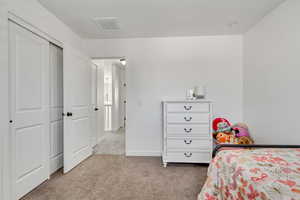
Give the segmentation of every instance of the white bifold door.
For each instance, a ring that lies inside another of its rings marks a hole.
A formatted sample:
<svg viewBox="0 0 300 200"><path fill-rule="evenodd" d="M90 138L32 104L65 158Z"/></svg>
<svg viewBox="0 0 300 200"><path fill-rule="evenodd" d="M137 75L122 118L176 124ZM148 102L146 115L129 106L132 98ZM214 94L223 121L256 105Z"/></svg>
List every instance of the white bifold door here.
<svg viewBox="0 0 300 200"><path fill-rule="evenodd" d="M92 154L91 135L91 115L92 111L91 102L91 64L89 58L74 50L70 47L65 47L64 50L64 99L64 172L66 173Z"/></svg>
<svg viewBox="0 0 300 200"><path fill-rule="evenodd" d="M91 113L93 113L93 109L91 105L91 63L88 57L68 46L62 49L50 43L50 42L29 30L9 20L9 53L10 73L9 77L10 119L10 156L11 160L10 165L11 175L12 200L19 199L49 178L50 173L55 171L64 165L64 172L68 172L82 161L92 154L92 150L91 139L92 135L91 128Z"/></svg>
<svg viewBox="0 0 300 200"><path fill-rule="evenodd" d="M10 82L10 104L11 110L10 115L11 119L10 124L10 137L11 166L13 199L18 199L49 178L49 115L50 117L49 108L49 42L12 22L9 22L9 40Z"/></svg>
<svg viewBox="0 0 300 200"><path fill-rule="evenodd" d="M62 117L63 109L63 50L59 47L51 43L50 44L50 173L52 174L63 166L63 115Z"/></svg>

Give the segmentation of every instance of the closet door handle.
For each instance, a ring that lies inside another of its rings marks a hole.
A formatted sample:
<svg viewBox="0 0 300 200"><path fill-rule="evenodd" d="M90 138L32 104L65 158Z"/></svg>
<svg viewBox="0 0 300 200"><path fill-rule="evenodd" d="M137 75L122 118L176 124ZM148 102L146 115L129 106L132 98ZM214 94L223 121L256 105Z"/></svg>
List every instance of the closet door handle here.
<svg viewBox="0 0 300 200"><path fill-rule="evenodd" d="M71 112L67 112L67 116L69 117L73 116L73 113Z"/></svg>
<svg viewBox="0 0 300 200"><path fill-rule="evenodd" d="M191 138L188 142L186 139L184 140L185 144L191 144L192 142Z"/></svg>
<svg viewBox="0 0 300 200"><path fill-rule="evenodd" d="M190 133L192 130L192 128L186 129L188 128L184 128L184 130L186 133Z"/></svg>
<svg viewBox="0 0 300 200"><path fill-rule="evenodd" d="M188 117L184 117L185 121L189 122L190 121L192 120L192 117L186 118Z"/></svg>
<svg viewBox="0 0 300 200"><path fill-rule="evenodd" d="M184 109L188 111L192 109L192 106L184 106Z"/></svg>
<svg viewBox="0 0 300 200"><path fill-rule="evenodd" d="M192 155L192 153L190 152L186 152L184 153L185 157L191 157Z"/></svg>
<svg viewBox="0 0 300 200"><path fill-rule="evenodd" d="M100 109L98 108L94 108L94 111L98 111Z"/></svg>

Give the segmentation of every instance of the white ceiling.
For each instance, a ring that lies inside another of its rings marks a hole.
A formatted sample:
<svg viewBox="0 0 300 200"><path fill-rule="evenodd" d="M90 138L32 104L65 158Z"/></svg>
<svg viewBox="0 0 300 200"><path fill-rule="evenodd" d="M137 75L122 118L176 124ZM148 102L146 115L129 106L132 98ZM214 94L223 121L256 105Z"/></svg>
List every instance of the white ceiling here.
<svg viewBox="0 0 300 200"><path fill-rule="evenodd" d="M159 37L182 36L216 35L231 34L239 34L243 33L284 0L38 0L43 5L77 33L84 38L119 38L142 37ZM98 27L93 21L94 18L99 18L102 17L117 17L121 29L116 31L105 31Z"/></svg>

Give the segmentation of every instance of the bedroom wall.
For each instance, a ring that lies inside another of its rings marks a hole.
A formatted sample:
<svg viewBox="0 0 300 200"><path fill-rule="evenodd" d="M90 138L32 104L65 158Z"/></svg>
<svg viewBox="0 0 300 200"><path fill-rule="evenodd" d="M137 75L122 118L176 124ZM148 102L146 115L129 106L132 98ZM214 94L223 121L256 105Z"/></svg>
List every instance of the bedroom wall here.
<svg viewBox="0 0 300 200"><path fill-rule="evenodd" d="M4 180L4 176L7 180L7 175L4 171L4 165L5 161L4 157L6 150L6 148L4 148L5 143L6 133L8 133L8 105L8 98L2 98L8 95L8 65L7 67L8 60L8 51L7 53L8 45L7 40L8 36L8 32L6 30L6 24L7 26L6 18L6 14L7 12L5 4L0 1L0 89L2 96L0 99L0 111L1 109L0 116L0 199L7 199L7 194L4 194L5 190L6 188L7 190L7 185Z"/></svg>
<svg viewBox="0 0 300 200"><path fill-rule="evenodd" d="M300 14L300 0L287 0L272 12L245 34L244 39L244 119L250 125L253 136L258 143L283 144L299 144L300 136L298 129L300 106L299 108L300 96L299 88L300 82L300 40L300 28L299 24Z"/></svg>
<svg viewBox="0 0 300 200"><path fill-rule="evenodd" d="M161 101L165 98L184 98L186 89L194 86L203 84L207 85L208 91L208 98L215 102L214 106L215 116L223 116L234 122L242 121L242 90L243 86L242 75L242 36L209 36L205 37L156 38L124 39L87 40L86 45L90 56L95 57L124 57L128 60L128 64L126 72L128 101L127 106L127 119L126 150L128 155L160 155L162 144L162 122Z"/></svg>
<svg viewBox="0 0 300 200"><path fill-rule="evenodd" d="M84 53L85 50L83 40L73 32L68 27L42 6L35 0L0 0L0 65L1 72L0 75L0 86L2 97L8 97L8 54L7 56L8 48L8 36L7 15L8 11L13 13L22 18L34 26L63 43L66 51L73 49ZM5 152L1 155L0 162L1 166L0 182L6 184L0 184L3 186L3 190L0 189L0 199L10 199L9 195L9 182L8 149L8 98L4 98L0 98L0 105L1 109L0 118L0 149L1 147L0 153ZM3 197L1 197L1 191L3 191ZM2 173L4 177L1 177Z"/></svg>

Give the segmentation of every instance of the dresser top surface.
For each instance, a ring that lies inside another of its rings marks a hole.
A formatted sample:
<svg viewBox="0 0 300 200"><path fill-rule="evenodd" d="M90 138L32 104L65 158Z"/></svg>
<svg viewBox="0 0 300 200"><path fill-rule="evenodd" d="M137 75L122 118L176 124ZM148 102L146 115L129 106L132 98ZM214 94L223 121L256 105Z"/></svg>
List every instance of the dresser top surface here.
<svg viewBox="0 0 300 200"><path fill-rule="evenodd" d="M208 99L204 99L192 100L188 100L184 98L178 98L176 99L162 99L164 100L161 102L165 103L211 103L214 102Z"/></svg>

